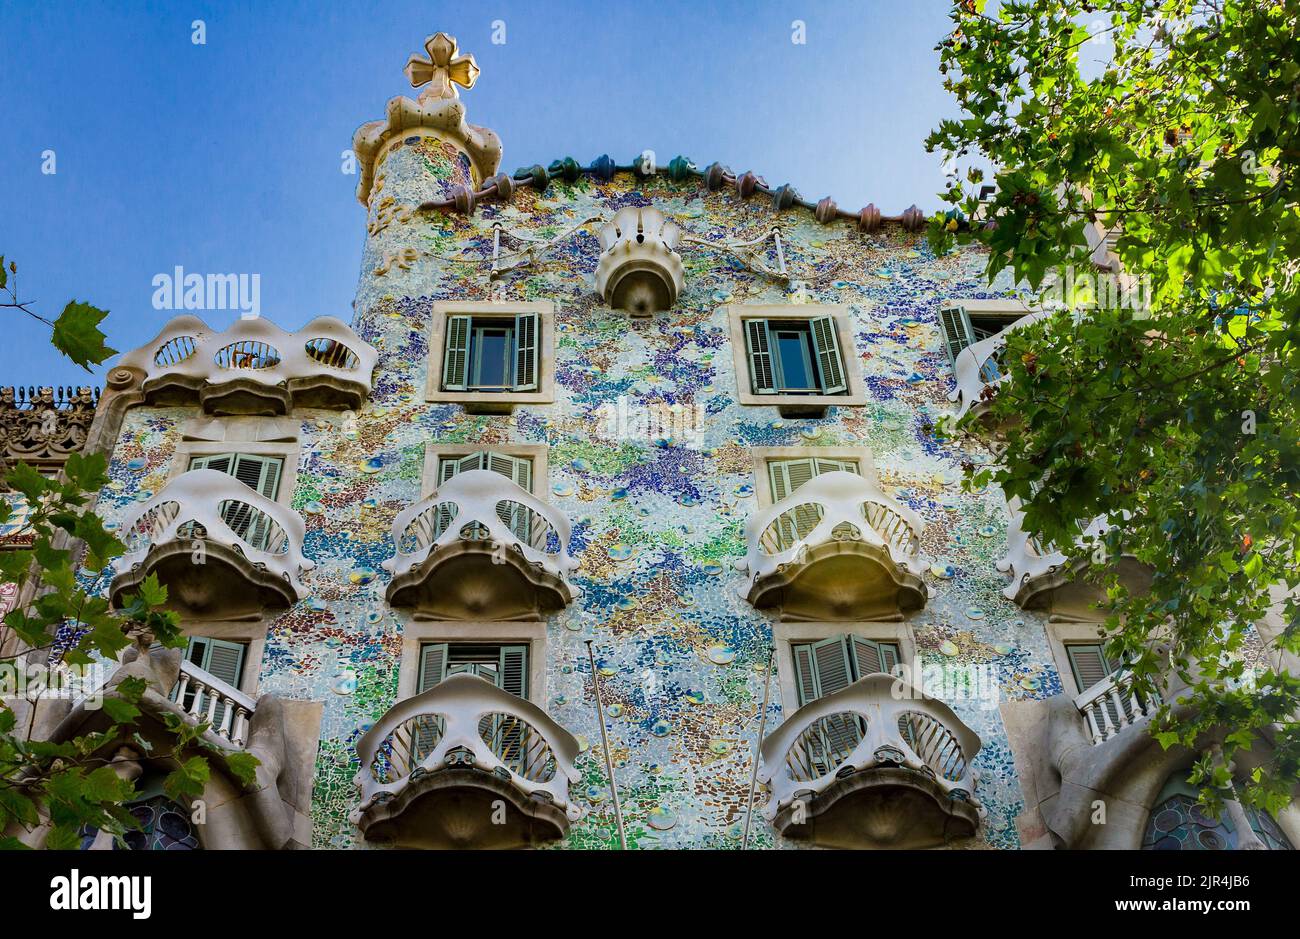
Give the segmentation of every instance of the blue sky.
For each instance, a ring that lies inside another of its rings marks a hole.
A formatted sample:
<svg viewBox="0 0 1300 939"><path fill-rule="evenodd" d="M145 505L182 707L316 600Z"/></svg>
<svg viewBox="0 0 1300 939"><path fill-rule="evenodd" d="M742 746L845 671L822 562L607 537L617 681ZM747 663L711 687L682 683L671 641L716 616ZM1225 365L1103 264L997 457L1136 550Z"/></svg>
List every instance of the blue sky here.
<svg viewBox="0 0 1300 939"><path fill-rule="evenodd" d="M350 319L364 236L364 213L340 159L358 125L382 117L387 99L410 91L401 69L436 29L452 33L483 69L476 88L464 93L470 121L493 128L504 140L503 170L573 155L583 165L605 152L621 163L649 147L663 163L680 152L702 166L715 160L855 210L870 201L891 215L914 203L931 212L944 183L939 157L923 152L924 136L956 107L942 88L934 46L947 31L947 0L464 0L457 2L74 3L0 0L0 101L5 127L0 154L0 252L18 261L20 294L51 318L74 296L108 309L109 344L124 352L146 343L173 313L152 308L153 277L181 265L187 272L260 274L262 315L290 330L321 314ZM85 383L87 375L52 352L45 328L16 312L4 311L0 385ZM806 23L806 44L791 43L793 20ZM206 44L193 45L191 23L205 21ZM203 314L211 324L224 327L237 313ZM495 20L505 21L505 44L491 43ZM41 172L46 150L55 151L55 174Z"/></svg>

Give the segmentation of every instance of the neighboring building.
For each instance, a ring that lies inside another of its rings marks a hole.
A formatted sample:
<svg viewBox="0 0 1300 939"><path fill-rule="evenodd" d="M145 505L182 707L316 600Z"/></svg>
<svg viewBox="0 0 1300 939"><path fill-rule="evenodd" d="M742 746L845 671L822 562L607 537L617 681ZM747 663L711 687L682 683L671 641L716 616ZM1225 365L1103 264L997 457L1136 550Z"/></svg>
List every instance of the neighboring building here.
<svg viewBox="0 0 1300 939"><path fill-rule="evenodd" d="M99 390L89 387L15 387L0 388L0 497L10 505L10 516L0 527L0 551L29 547L32 535L25 525L28 512L24 498L20 494L7 491L3 478L16 463L25 462L47 476L56 476L71 453L80 451L85 444L99 398ZM18 583L0 583L0 618L14 608L19 598Z"/></svg>
<svg viewBox="0 0 1300 939"><path fill-rule="evenodd" d="M997 338L1031 312L1008 289L989 291L976 250L936 259L924 243L922 212L845 211L714 163L567 159L502 174L497 134L468 122L456 86L471 87L478 68L440 33L406 67L420 98L398 97L354 138L368 235L351 326L321 317L291 335L258 318L218 328L184 315L111 372L100 415L112 480L98 502L130 549L99 585L116 599L153 571L165 581L191 640L184 654L134 649L125 668L154 682L150 713L177 709L213 720L213 743L261 757L260 786L240 794L218 765L205 826L182 825L184 809L149 787L147 841L156 846L614 846L619 842L586 643L591 641L628 847L972 847L1245 844L1244 811L1213 828L1195 817L1178 782L1196 754L1159 750L1143 726L1149 708L1099 646L1091 594L1069 578L1062 556L1027 540L997 491L962 492L963 464L990 462L992 451L977 442L936 440L930 428L945 413L974 406L984 384L997 381ZM1276 820L1251 816L1256 839L1278 848L1300 836L1295 810ZM138 751L121 753L123 771L149 778L160 769ZM59 733L93 726L94 713L73 710ZM747 814L760 732L764 736L751 822ZM1094 799L1109 800L1108 825L1092 825Z"/></svg>

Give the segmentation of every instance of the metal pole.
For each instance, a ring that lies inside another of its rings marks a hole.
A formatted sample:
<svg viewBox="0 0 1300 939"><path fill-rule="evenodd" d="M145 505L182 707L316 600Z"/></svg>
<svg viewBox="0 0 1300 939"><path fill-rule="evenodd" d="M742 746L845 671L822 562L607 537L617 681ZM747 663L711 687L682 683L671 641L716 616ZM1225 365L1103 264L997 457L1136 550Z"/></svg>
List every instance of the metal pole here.
<svg viewBox="0 0 1300 939"><path fill-rule="evenodd" d="M605 722L605 716L600 688L599 677L592 646L593 640L587 639L586 643L592 674L598 722L600 730L605 763L609 780L611 795L617 824L619 840L621 850L626 850L626 842L625 833Z"/></svg>
<svg viewBox="0 0 1300 939"><path fill-rule="evenodd" d="M746 850L748 842L751 824L753 803L756 789L760 754L765 732L765 726L770 696L770 682L774 652L774 648L769 646L769 655L765 672L765 688L758 737L755 750L753 768L749 790L745 823L742 841L742 850Z"/></svg>

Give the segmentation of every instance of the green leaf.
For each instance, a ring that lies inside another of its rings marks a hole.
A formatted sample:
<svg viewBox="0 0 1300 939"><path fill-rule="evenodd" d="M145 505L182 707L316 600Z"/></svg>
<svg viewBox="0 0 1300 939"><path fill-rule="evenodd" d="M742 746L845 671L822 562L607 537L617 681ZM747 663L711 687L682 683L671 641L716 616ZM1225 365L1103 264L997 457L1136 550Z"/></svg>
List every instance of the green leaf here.
<svg viewBox="0 0 1300 939"><path fill-rule="evenodd" d="M55 322L52 337L52 341L55 347L74 362L89 371L91 365L99 365L115 354L116 350L106 347L105 335L99 328L99 323L107 316L107 312L92 305L74 300L68 303Z"/></svg>

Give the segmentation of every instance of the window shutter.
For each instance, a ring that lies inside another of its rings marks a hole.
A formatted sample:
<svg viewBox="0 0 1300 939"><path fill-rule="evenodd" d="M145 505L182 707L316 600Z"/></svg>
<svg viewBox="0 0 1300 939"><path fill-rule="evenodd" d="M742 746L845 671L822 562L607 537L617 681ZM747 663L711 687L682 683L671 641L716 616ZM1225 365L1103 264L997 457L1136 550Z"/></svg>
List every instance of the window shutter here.
<svg viewBox="0 0 1300 939"><path fill-rule="evenodd" d="M851 646L856 677L860 678L885 671L880 643L854 635L848 637Z"/></svg>
<svg viewBox="0 0 1300 939"><path fill-rule="evenodd" d="M1067 652L1076 683L1081 692L1090 688L1107 677L1112 671L1100 644L1072 644L1067 647Z"/></svg>
<svg viewBox="0 0 1300 939"><path fill-rule="evenodd" d="M416 692L418 694L428 690L442 681L447 672L448 645L444 643L425 643L420 646L420 667L417 681Z"/></svg>
<svg viewBox="0 0 1300 939"><path fill-rule="evenodd" d="M509 455L497 453L487 453L487 468L511 479L514 483L527 492L531 492L532 478L532 461L527 458L514 457Z"/></svg>
<svg viewBox="0 0 1300 939"><path fill-rule="evenodd" d="M940 316L945 346L950 363L955 367L955 361L959 352L975 342L973 327L964 308L955 306L945 308L940 311Z"/></svg>
<svg viewBox="0 0 1300 939"><path fill-rule="evenodd" d="M277 494L283 461L277 458L242 454L237 454L235 458L233 475L242 482L265 497L274 500Z"/></svg>
<svg viewBox="0 0 1300 939"><path fill-rule="evenodd" d="M514 391L532 391L538 388L537 372L538 358L538 316L534 311L517 315L515 319L515 334L516 356L514 383Z"/></svg>
<svg viewBox="0 0 1300 939"><path fill-rule="evenodd" d="M898 646L892 643L878 643L881 659L881 670L892 675L900 662L900 657Z"/></svg>
<svg viewBox="0 0 1300 939"><path fill-rule="evenodd" d="M817 697L823 697L848 687L852 682L852 671L849 651L845 636L837 636L812 644L812 653L816 669L817 689Z"/></svg>
<svg viewBox="0 0 1300 939"><path fill-rule="evenodd" d="M752 390L756 394L775 394L777 390L774 374L769 330L767 321L760 319L744 320L746 344L748 356Z"/></svg>
<svg viewBox="0 0 1300 939"><path fill-rule="evenodd" d="M797 644L792 647L792 655L794 660L798 706L802 706L817 698L815 665L811 644Z"/></svg>
<svg viewBox="0 0 1300 939"><path fill-rule="evenodd" d="M821 391L826 394L839 394L847 391L844 360L839 346L836 327L833 316L814 318L811 323L813 341L820 374Z"/></svg>
<svg viewBox="0 0 1300 939"><path fill-rule="evenodd" d="M521 698L527 698L528 661L528 645L506 645L501 647L498 685L504 690Z"/></svg>
<svg viewBox="0 0 1300 939"><path fill-rule="evenodd" d="M224 473L229 473L232 460L235 458L235 454L229 453L207 456L201 456L190 458L189 470L208 468Z"/></svg>
<svg viewBox="0 0 1300 939"><path fill-rule="evenodd" d="M812 458L800 458L798 459L774 460L769 462L769 475L772 488L772 502L780 501L817 475L818 470Z"/></svg>
<svg viewBox="0 0 1300 939"><path fill-rule="evenodd" d="M211 674L237 689L240 684L246 651L246 646L240 643L208 638L207 664L201 666Z"/></svg>
<svg viewBox="0 0 1300 939"><path fill-rule="evenodd" d="M818 457L815 461L816 475L836 471L845 471L860 475L859 463L855 460L822 458Z"/></svg>
<svg viewBox="0 0 1300 939"><path fill-rule="evenodd" d="M467 385L468 359L471 316L449 316L447 323L444 358L443 390L465 390Z"/></svg>

